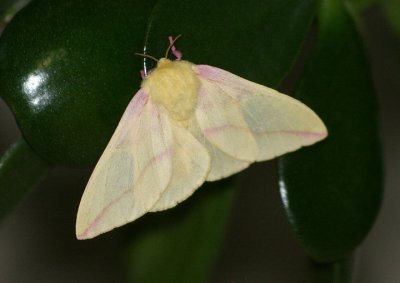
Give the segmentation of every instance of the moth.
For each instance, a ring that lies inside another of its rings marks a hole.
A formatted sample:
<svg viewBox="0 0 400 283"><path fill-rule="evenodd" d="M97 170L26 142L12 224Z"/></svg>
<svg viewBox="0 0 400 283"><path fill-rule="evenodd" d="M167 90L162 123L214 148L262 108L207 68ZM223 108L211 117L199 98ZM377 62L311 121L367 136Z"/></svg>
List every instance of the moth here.
<svg viewBox="0 0 400 283"><path fill-rule="evenodd" d="M318 142L327 136L327 129L319 117L303 103L275 90L247 80L222 69L206 65L197 65L181 59L181 54L174 45L177 38L169 37L170 43L164 58L158 60L145 54L158 62L156 68L143 79L140 90L136 93L126 109L112 137L97 164L89 180L81 200L77 215L76 234L78 239L89 239L135 220L148 212L162 211L173 207L186 199L206 181L215 181L232 175L246 168L253 162L269 160L281 155ZM167 59L170 50L175 55L176 60Z"/></svg>

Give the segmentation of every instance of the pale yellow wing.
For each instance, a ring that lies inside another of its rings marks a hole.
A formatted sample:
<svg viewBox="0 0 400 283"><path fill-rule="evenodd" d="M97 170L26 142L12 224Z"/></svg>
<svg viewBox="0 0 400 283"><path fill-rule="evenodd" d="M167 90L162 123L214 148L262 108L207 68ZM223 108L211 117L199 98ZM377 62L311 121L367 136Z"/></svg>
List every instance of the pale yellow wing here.
<svg viewBox="0 0 400 283"><path fill-rule="evenodd" d="M208 181L213 181L221 179L229 176L243 170L249 166L250 162L237 159L227 154L222 151L216 146L210 143L204 135L199 126L196 119L193 119L189 125L189 129L192 134L202 143L208 152L211 159L211 167L206 179Z"/></svg>
<svg viewBox="0 0 400 283"><path fill-rule="evenodd" d="M77 239L88 239L137 219L152 208L167 186L171 178L172 168L172 136L170 123L167 117L161 114L157 106L151 103L144 91L140 90L134 97L124 113L122 118L110 141L97 164L82 197L78 212L76 226Z"/></svg>
<svg viewBox="0 0 400 283"><path fill-rule="evenodd" d="M204 183L210 169L210 157L205 147L185 128L183 128L171 121L171 125L173 138L172 173L171 181L160 198L151 209L151 211L158 211L167 209L175 206L193 194L194 191Z"/></svg>
<svg viewBox="0 0 400 283"><path fill-rule="evenodd" d="M195 117L201 132L208 142L213 145L226 154L236 159L249 162L253 162L256 158L257 152L257 143L241 111L241 104L233 98L222 91L218 85L207 80L201 79L201 86L199 90L197 106L195 113Z"/></svg>
<svg viewBox="0 0 400 283"><path fill-rule="evenodd" d="M309 108L301 102L274 90L244 79L226 71L213 67L205 65L197 65L197 72L202 79L202 83L215 85L213 96L228 96L240 105L241 112L248 127L257 141L258 149L255 160L258 161L267 160L291 151L293 151L303 146L310 145L320 140L324 139L327 135L327 129L319 117ZM224 105L219 105L219 111L231 111ZM247 145L252 148L252 144Z"/></svg>

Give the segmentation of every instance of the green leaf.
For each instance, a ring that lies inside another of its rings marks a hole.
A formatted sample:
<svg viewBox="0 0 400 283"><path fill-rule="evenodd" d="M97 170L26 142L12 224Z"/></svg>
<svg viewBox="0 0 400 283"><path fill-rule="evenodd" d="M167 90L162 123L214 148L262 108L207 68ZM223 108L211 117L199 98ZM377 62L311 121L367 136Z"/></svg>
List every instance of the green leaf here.
<svg viewBox="0 0 400 283"><path fill-rule="evenodd" d="M183 53L183 58L196 64L206 64L222 68L254 81L276 87L283 79L296 59L297 54L314 17L316 8L316 1L312 0L297 1L293 0L274 0L262 1L258 0L240 1L224 0L180 1L160 0L155 7L149 21L145 50L148 54L158 57L163 57L168 44L167 36L182 34L182 38L177 42L177 46ZM149 61L145 66L151 68L154 63Z"/></svg>
<svg viewBox="0 0 400 283"><path fill-rule="evenodd" d="M70 165L80 165L93 163L99 158L129 101L140 86L140 61L133 53L142 49L146 22L154 1L132 1L128 0L100 1L93 0L83 1L74 0L68 1L44 0L31 2L8 24L0 39L0 94L10 107L27 142L41 157L55 164Z"/></svg>
<svg viewBox="0 0 400 283"><path fill-rule="evenodd" d="M15 207L15 206L26 193L40 181L47 171L49 167L47 163L46 163L34 153L30 147L22 140L14 145L4 154L0 160L0 219L3 219L8 212Z"/></svg>
<svg viewBox="0 0 400 283"><path fill-rule="evenodd" d="M222 242L225 229L231 206L234 189L232 179L210 183L202 187L200 191L178 207L162 213L157 213L146 217L145 221L136 224L134 228L136 232L129 249L128 268L131 282L151 283L155 282L172 283L186 282L197 283L207 282L211 267L218 253L219 247Z"/></svg>
<svg viewBox="0 0 400 283"><path fill-rule="evenodd" d="M361 40L354 23L347 12L342 2L335 0L324 0L319 15L319 32L315 48L301 83L295 96L315 110L326 124L329 132L328 138L312 147L303 149L280 159L281 194L289 220L306 251L317 261L332 261L344 257L353 251L366 236L374 222L380 206L382 195L382 167L377 124L376 102L368 66Z"/></svg>

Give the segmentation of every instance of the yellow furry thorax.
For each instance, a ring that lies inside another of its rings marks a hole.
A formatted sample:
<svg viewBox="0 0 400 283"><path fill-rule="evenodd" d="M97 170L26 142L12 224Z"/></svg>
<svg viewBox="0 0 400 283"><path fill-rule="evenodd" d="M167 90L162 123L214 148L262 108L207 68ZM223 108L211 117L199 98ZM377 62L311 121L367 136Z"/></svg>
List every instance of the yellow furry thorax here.
<svg viewBox="0 0 400 283"><path fill-rule="evenodd" d="M151 101L164 106L171 118L184 122L190 119L194 112L197 104L197 98L200 85L200 81L194 69L195 65L187 61L172 61L162 57L158 62L157 67L142 81L142 86L150 96Z"/></svg>

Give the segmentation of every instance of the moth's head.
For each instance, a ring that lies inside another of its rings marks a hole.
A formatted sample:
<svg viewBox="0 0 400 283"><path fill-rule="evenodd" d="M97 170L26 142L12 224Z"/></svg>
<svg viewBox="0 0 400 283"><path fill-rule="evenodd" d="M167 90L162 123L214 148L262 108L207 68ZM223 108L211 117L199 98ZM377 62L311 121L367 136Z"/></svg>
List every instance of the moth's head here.
<svg viewBox="0 0 400 283"><path fill-rule="evenodd" d="M146 54L139 53L135 53L135 56L136 55L151 59L157 62L157 68L155 69L162 69L173 68L174 65L172 60L168 59L168 56L170 51L175 55L176 59L175 61L179 62L181 59L182 55L180 51L175 48L174 44L175 42L181 35L178 35L174 40L172 36L169 36L169 39L170 43L165 53L164 57L159 59L159 60L153 56ZM147 73L143 70L141 72L142 79L144 79L147 77Z"/></svg>

